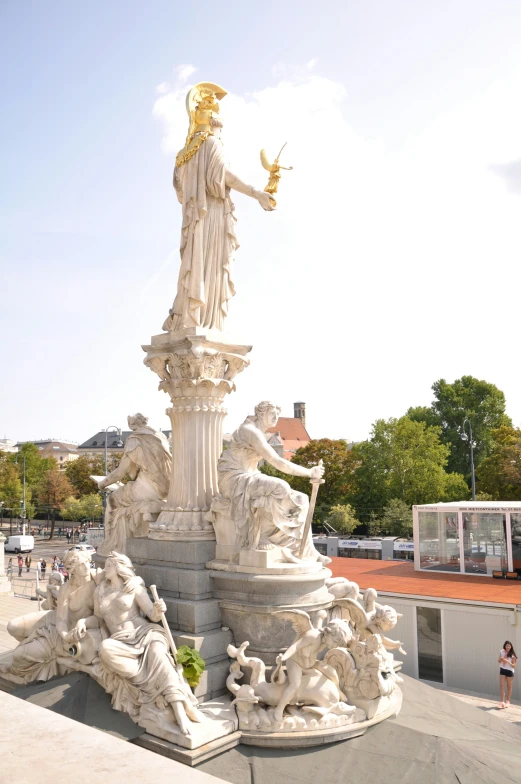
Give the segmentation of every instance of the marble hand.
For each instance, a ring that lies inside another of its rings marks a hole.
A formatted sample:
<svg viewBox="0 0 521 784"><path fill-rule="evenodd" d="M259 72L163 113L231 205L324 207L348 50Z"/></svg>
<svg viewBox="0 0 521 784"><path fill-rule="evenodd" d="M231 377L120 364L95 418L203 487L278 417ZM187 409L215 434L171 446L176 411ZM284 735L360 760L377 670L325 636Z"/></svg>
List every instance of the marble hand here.
<svg viewBox="0 0 521 784"><path fill-rule="evenodd" d="M166 603L162 598L157 601L153 602L154 613L154 617L159 619L162 614L166 613L167 609Z"/></svg>
<svg viewBox="0 0 521 784"><path fill-rule="evenodd" d="M86 623L84 619L80 619L76 624L76 626L70 631L69 635L72 641L79 641L85 636L86 632Z"/></svg>
<svg viewBox="0 0 521 784"><path fill-rule="evenodd" d="M270 194L264 191L257 191L256 195L258 201L262 208L266 211L271 211L276 208L274 204L273 197L270 196Z"/></svg>
<svg viewBox="0 0 521 784"><path fill-rule="evenodd" d="M319 465L313 466L310 470L309 476L311 481L317 481L322 479L325 470L321 460Z"/></svg>

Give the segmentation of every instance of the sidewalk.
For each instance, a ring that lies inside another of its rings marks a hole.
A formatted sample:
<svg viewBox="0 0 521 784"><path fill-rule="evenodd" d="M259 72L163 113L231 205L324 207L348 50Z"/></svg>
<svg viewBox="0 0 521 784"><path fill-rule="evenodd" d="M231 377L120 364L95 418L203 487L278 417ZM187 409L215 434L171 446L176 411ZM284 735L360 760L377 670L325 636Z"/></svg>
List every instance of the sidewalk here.
<svg viewBox="0 0 521 784"><path fill-rule="evenodd" d="M517 700L513 700L511 705L507 708L503 709L498 709L499 697L499 682L498 685L498 696L494 697L487 695L455 689L444 689L441 685L429 681L428 685L443 691L447 694L456 698L483 711L490 712L495 717L502 719L521 725L521 701Z"/></svg>
<svg viewBox="0 0 521 784"><path fill-rule="evenodd" d="M11 650L17 645L17 641L7 633L7 625L10 620L24 614L37 611L38 607L37 602L30 599L7 595L2 593L0 596L0 662L2 659L2 655ZM16 588L16 579L15 584L14 588Z"/></svg>

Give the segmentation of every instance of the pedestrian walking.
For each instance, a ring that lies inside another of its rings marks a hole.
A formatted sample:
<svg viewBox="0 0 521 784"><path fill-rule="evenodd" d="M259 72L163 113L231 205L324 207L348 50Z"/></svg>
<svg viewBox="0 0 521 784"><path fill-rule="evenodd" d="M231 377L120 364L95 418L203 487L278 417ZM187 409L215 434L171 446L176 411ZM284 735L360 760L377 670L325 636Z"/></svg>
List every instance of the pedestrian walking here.
<svg viewBox="0 0 521 784"><path fill-rule="evenodd" d="M29 554L28 554L25 559L26 572L29 573L32 561L31 555Z"/></svg>
<svg viewBox="0 0 521 784"><path fill-rule="evenodd" d="M18 571L18 577L22 577L23 564L24 566L23 558L21 554L19 554L17 559Z"/></svg>
<svg viewBox="0 0 521 784"><path fill-rule="evenodd" d="M43 581L45 578L47 564L44 558L42 558L41 561L41 575Z"/></svg>
<svg viewBox="0 0 521 784"><path fill-rule="evenodd" d="M66 531L66 536L68 544L70 544L71 538L71 532L68 528Z"/></svg>
<svg viewBox="0 0 521 784"><path fill-rule="evenodd" d="M513 681L517 659L512 643L506 640L502 649L499 654L498 663L500 663L500 700L498 708L502 709L508 707L510 703L512 693Z"/></svg>

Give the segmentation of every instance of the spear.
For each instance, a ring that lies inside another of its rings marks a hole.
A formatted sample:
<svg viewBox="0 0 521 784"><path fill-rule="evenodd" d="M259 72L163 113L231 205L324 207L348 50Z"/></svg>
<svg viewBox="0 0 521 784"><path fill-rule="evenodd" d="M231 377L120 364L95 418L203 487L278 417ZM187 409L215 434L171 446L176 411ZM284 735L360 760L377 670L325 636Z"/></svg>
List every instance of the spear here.
<svg viewBox="0 0 521 784"><path fill-rule="evenodd" d="M160 618L168 640L174 662L177 670L182 672L182 667L178 664L177 655L177 649L174 641L164 613L162 613ZM157 591L156 585L150 585L150 591L152 595L155 602L159 602L159 597Z"/></svg>
<svg viewBox="0 0 521 784"><path fill-rule="evenodd" d="M301 559L303 556L305 547L311 526L318 492L319 486L324 483L325 479L311 479L312 489L311 497L309 505L302 538L298 557ZM323 462L321 458L319 464L321 467Z"/></svg>

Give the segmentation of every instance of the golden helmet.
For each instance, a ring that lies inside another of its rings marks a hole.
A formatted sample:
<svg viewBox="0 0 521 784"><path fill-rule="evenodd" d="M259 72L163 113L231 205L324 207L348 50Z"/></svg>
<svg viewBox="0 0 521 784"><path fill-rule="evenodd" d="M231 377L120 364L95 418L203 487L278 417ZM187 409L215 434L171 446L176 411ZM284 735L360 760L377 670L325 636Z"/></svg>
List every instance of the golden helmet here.
<svg viewBox="0 0 521 784"><path fill-rule="evenodd" d="M190 89L187 95L186 102L186 107L190 120L189 137L195 133L201 131L209 131L211 128L210 122L213 115L219 113L219 100L226 96L227 91L215 83L205 82L200 82Z"/></svg>

